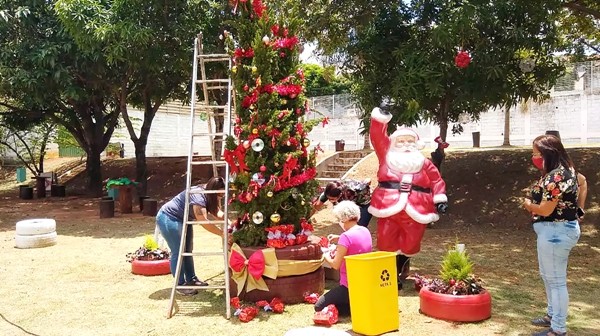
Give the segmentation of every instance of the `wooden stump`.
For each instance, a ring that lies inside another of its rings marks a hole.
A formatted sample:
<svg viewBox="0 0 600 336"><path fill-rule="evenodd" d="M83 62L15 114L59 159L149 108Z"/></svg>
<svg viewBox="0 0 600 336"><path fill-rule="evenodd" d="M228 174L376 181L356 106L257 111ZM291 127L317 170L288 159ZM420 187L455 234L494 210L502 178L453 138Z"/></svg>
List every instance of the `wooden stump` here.
<svg viewBox="0 0 600 336"><path fill-rule="evenodd" d="M27 185L21 185L19 191L19 197L22 199L26 200L33 199L33 187L25 186Z"/></svg>
<svg viewBox="0 0 600 336"><path fill-rule="evenodd" d="M52 184L51 189L51 196L56 197L65 197L66 195L66 189L64 185L54 184Z"/></svg>
<svg viewBox="0 0 600 336"><path fill-rule="evenodd" d="M110 218L114 217L114 200L111 199L113 198L107 199L101 199L100 202L100 218Z"/></svg>
<svg viewBox="0 0 600 336"><path fill-rule="evenodd" d="M38 176L34 179L36 179L36 194L37 198L45 198L46 196L46 188L45 183L46 181L46 177L42 177Z"/></svg>
<svg viewBox="0 0 600 336"><path fill-rule="evenodd" d="M139 196L138 200L139 210L141 212L143 212L144 207L144 203L143 203L145 199L149 199L151 197L149 196Z"/></svg>
<svg viewBox="0 0 600 336"><path fill-rule="evenodd" d="M157 212L157 200L151 198L147 198L143 200L142 212L144 216L156 216Z"/></svg>
<svg viewBox="0 0 600 336"><path fill-rule="evenodd" d="M132 191L131 186L127 185L123 185L125 186L120 186L118 187L119 191L118 199L119 203L119 209L121 213L132 213Z"/></svg>

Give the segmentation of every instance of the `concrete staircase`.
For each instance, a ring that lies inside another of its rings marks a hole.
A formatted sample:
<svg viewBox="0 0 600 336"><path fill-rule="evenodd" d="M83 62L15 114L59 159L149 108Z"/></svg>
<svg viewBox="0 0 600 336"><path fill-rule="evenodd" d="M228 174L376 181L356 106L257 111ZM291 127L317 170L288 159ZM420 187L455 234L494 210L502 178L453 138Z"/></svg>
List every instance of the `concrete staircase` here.
<svg viewBox="0 0 600 336"><path fill-rule="evenodd" d="M323 160L317 165L317 179L319 179L322 185L326 184L327 182L340 180L346 173L365 157L373 151L371 150L358 150L356 151L343 151L335 153Z"/></svg>

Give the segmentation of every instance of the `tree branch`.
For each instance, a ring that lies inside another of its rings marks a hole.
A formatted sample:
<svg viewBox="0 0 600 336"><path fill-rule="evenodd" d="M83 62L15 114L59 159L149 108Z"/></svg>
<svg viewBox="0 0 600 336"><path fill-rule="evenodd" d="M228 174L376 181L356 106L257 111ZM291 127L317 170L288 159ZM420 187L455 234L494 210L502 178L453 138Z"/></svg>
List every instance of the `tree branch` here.
<svg viewBox="0 0 600 336"><path fill-rule="evenodd" d="M573 1L565 3L562 6L569 9L576 14L585 14L590 15L597 19L600 19L600 11L591 8L584 5L582 5L577 1Z"/></svg>

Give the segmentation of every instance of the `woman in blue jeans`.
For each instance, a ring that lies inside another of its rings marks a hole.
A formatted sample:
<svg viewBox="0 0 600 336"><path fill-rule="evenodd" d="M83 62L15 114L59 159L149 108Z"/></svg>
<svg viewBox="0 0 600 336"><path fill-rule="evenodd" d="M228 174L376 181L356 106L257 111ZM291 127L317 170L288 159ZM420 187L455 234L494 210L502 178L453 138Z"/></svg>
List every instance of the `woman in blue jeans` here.
<svg viewBox="0 0 600 336"><path fill-rule="evenodd" d="M185 200L185 190L161 207L157 215L156 220L161 233L168 245L171 252L170 265L170 269L173 276L175 276L180 247L182 233L184 212L186 207ZM221 209L221 200L224 195L212 193L208 194L194 193L194 189L215 190L224 190L225 183L222 177L213 177L207 182L205 186L198 186L192 189L189 196L189 220L206 221L210 218L224 219L224 215ZM207 283L198 279L195 273L193 258L186 255L183 259L178 285L201 286L207 286ZM188 224L186 235L186 252L191 252L193 244L193 226ZM205 224L201 226L213 234L223 237L223 230L214 224ZM178 292L184 295L194 295L199 292L195 289L179 289Z"/></svg>
<svg viewBox="0 0 600 336"><path fill-rule="evenodd" d="M567 268L569 253L576 244L580 236L579 224L577 220L578 198L578 187L577 174L574 169L572 161L558 138L552 135L543 135L536 138L533 142L532 162L542 173L541 179L531 189L531 199L524 200L524 208L533 215L534 229L537 235L537 249L540 274L544 283L548 305L546 315L541 317L535 318L530 322L537 326L550 327L549 329L533 334L535 336L551 336L566 335L566 320L568 312L569 298L566 284Z"/></svg>

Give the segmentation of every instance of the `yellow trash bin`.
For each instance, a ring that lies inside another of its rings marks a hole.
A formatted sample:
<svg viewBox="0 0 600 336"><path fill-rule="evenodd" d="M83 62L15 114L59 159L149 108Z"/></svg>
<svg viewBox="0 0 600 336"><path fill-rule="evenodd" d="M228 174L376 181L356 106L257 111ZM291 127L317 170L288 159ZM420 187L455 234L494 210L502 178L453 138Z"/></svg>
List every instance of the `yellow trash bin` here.
<svg viewBox="0 0 600 336"><path fill-rule="evenodd" d="M351 313L352 331L366 335L378 335L399 329L399 316L396 263L396 253L380 251L348 256L345 257L347 272Z"/></svg>

